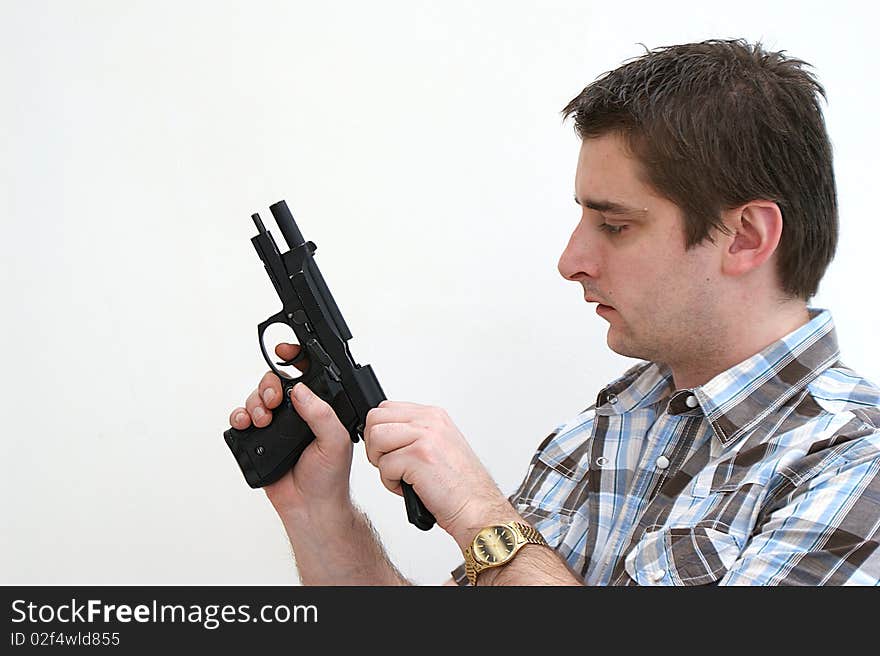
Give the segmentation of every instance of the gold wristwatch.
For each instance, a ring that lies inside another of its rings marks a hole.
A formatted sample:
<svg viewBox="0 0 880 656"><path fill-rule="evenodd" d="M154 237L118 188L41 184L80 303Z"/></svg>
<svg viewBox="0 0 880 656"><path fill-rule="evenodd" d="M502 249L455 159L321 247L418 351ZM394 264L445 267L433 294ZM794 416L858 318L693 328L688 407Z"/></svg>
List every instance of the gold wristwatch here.
<svg viewBox="0 0 880 656"><path fill-rule="evenodd" d="M506 524L490 525L480 530L471 543L464 551L466 575L471 585L475 585L479 573L487 569L504 565L511 561L520 549L527 544L533 544L549 546L541 534L531 526L525 523L511 522Z"/></svg>

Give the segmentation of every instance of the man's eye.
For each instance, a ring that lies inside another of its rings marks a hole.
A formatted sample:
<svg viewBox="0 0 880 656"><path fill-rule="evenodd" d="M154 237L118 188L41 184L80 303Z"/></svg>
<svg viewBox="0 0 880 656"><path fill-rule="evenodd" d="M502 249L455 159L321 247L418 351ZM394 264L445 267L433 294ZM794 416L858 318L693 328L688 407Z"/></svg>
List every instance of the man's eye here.
<svg viewBox="0 0 880 656"><path fill-rule="evenodd" d="M604 231L610 234L619 234L628 226L624 225L614 225L603 223L598 226L599 229Z"/></svg>

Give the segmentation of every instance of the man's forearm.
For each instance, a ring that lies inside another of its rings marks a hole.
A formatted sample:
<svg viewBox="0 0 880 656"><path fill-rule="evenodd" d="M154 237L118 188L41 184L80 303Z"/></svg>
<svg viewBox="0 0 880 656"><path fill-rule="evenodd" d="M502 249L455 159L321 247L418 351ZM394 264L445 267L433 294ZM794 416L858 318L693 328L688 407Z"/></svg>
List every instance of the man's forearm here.
<svg viewBox="0 0 880 656"><path fill-rule="evenodd" d="M477 586L583 586L584 582L573 574L568 567L550 547L529 544L524 546L511 562L503 566L485 570L478 575Z"/></svg>
<svg viewBox="0 0 880 656"><path fill-rule="evenodd" d="M477 575L477 586L546 586L569 585L580 586L584 585L583 580L572 571L564 560L551 547L535 544L526 544L515 555L511 561L502 566L484 569ZM462 518L454 527L453 536L462 552L468 548L480 529L486 526L511 522L528 523L503 496L495 503L485 504L476 512Z"/></svg>
<svg viewBox="0 0 880 656"><path fill-rule="evenodd" d="M344 509L335 509L331 512L308 514L291 514L281 518L291 544L302 585L411 585L391 563L366 515L352 505Z"/></svg>

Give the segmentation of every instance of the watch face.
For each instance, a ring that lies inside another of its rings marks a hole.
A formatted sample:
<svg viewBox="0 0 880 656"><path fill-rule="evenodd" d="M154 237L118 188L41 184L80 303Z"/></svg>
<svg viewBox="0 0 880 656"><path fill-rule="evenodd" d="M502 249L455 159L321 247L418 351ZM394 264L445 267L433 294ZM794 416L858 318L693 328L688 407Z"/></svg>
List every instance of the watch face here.
<svg viewBox="0 0 880 656"><path fill-rule="evenodd" d="M473 544L474 557L487 564L494 564L502 561L512 553L516 544L516 535L508 526L492 526L481 530L476 537Z"/></svg>

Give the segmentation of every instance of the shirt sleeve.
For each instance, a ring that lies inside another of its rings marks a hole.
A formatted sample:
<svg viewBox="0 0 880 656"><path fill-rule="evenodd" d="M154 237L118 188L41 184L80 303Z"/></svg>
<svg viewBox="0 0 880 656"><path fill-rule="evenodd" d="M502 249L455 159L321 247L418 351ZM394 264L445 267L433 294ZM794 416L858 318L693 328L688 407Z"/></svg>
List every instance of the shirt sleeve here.
<svg viewBox="0 0 880 656"><path fill-rule="evenodd" d="M775 493L765 520L720 581L719 585L880 585L880 553L877 548L880 535L880 431L854 449L841 456L815 476L808 472L785 472L787 483Z"/></svg>

